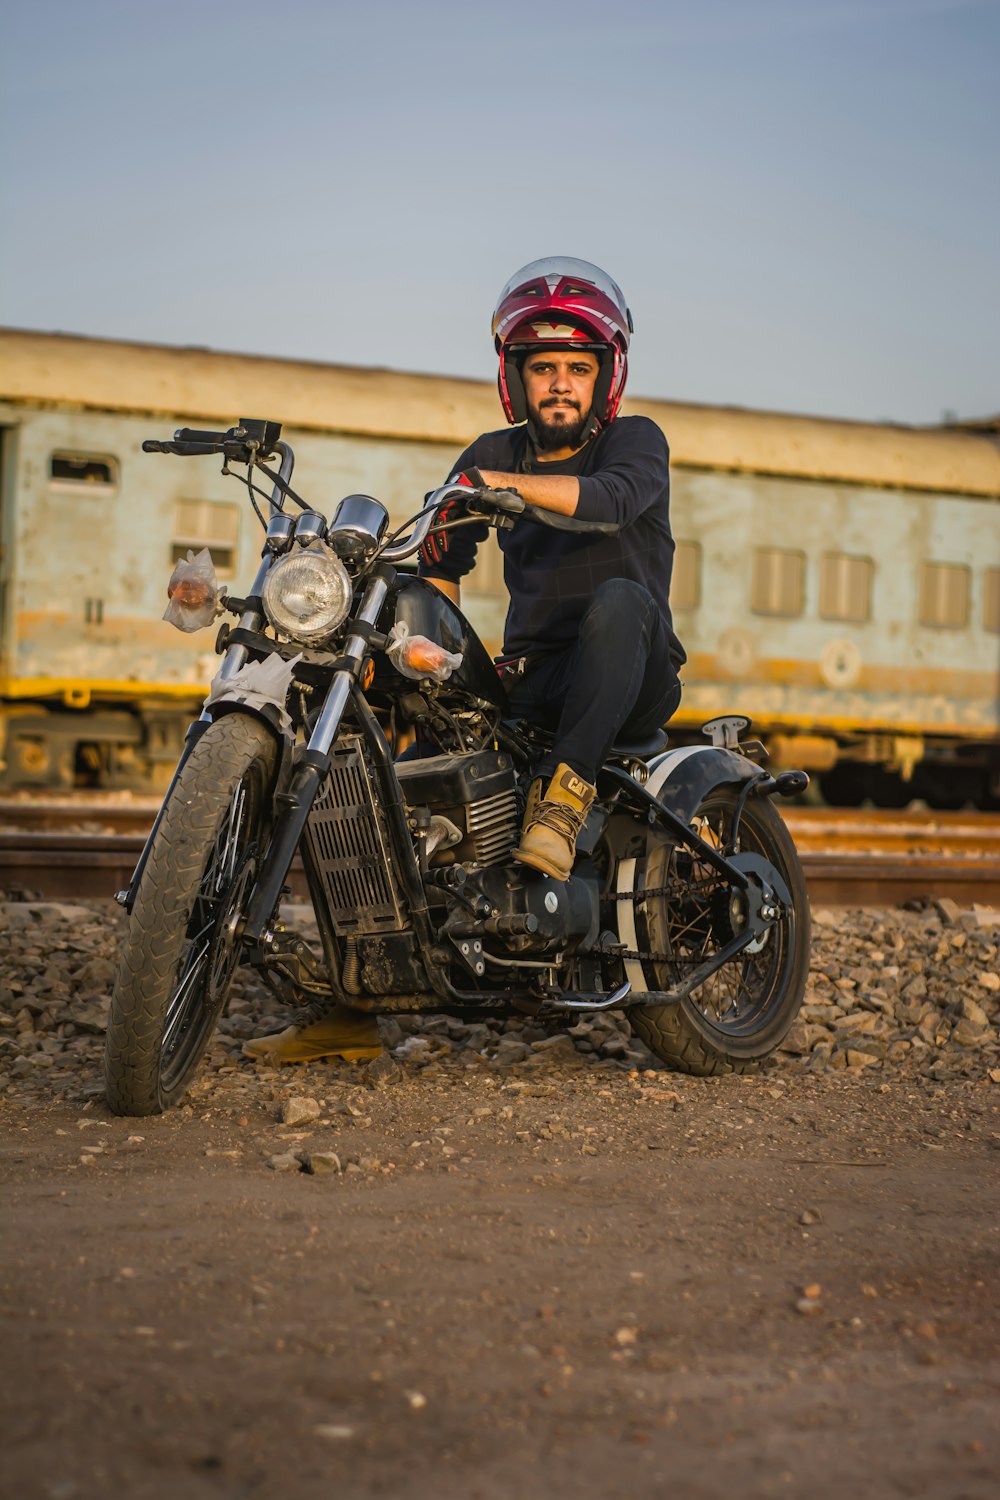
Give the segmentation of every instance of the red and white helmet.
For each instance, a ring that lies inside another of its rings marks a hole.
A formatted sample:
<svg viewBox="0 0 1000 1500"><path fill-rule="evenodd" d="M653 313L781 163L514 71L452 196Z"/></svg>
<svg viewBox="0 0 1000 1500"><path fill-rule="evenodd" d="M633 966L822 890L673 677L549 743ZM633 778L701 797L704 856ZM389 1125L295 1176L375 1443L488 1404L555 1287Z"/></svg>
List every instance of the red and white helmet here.
<svg viewBox="0 0 1000 1500"><path fill-rule="evenodd" d="M500 398L509 423L525 421L527 408L520 370L521 357L537 348L581 348L597 353L601 361L592 411L596 425L605 425L615 418L627 379L627 354L634 323L620 288L605 272L585 261L567 256L538 259L515 273L502 290L493 317L492 330L500 360L498 383Z"/></svg>

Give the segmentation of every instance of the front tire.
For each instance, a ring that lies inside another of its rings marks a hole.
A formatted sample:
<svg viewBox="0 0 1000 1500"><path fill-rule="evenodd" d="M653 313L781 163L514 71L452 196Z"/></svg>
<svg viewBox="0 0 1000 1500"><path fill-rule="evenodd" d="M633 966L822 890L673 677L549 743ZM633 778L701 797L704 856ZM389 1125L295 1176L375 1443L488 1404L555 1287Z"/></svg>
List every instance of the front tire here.
<svg viewBox="0 0 1000 1500"><path fill-rule="evenodd" d="M706 1077L743 1071L775 1050L787 1033L799 1011L809 972L810 920L808 898L800 861L786 826L769 801L747 801L739 823L738 851L760 854L781 873L792 903L754 945L717 971L690 996L674 1005L630 1011L630 1027L662 1061L675 1070ZM659 989L668 989L681 982L690 970L741 930L740 900L721 875L694 854L661 835L651 835L644 865L643 889L668 888L669 894L647 898L645 927L650 950L667 956L666 961L651 965ZM701 837L721 851L729 844L739 788L722 787L707 795L691 822Z"/></svg>
<svg viewBox="0 0 1000 1500"><path fill-rule="evenodd" d="M116 1115L144 1116L163 1112L180 1099L207 1046L227 997L241 950L235 926L255 878L269 822L271 783L278 750L272 734L258 719L234 712L214 722L196 743L170 796L144 871L129 922L113 992L104 1055L107 1104Z"/></svg>

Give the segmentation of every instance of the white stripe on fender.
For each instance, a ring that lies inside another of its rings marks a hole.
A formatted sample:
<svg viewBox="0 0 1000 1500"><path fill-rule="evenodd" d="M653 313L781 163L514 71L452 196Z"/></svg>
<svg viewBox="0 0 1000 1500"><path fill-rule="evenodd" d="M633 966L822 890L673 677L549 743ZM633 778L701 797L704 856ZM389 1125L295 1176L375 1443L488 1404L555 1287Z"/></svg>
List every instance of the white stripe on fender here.
<svg viewBox="0 0 1000 1500"><path fill-rule="evenodd" d="M654 795L658 795L660 787L667 781L672 773L682 762L695 755L713 752L715 747L707 745L692 745L672 751L667 751L655 758L651 764L649 780L645 788Z"/></svg>
<svg viewBox="0 0 1000 1500"><path fill-rule="evenodd" d="M634 908L632 901L619 900L617 904L617 921L619 936L626 947L636 951L638 947ZM633 890L637 860L633 858L622 861L619 867L617 892ZM628 958L625 962L625 972L634 989L644 991L649 988L640 961Z"/></svg>
<svg viewBox="0 0 1000 1500"><path fill-rule="evenodd" d="M694 755L713 752L714 746L693 745L665 752L653 760L646 790L655 796L682 762ZM626 947L637 951L639 947L632 901L618 900L618 934ZM659 988L658 984L648 982L640 960L625 960L625 971L634 989L641 992ZM636 862L635 858L622 861L618 869L616 892L619 896L634 889Z"/></svg>

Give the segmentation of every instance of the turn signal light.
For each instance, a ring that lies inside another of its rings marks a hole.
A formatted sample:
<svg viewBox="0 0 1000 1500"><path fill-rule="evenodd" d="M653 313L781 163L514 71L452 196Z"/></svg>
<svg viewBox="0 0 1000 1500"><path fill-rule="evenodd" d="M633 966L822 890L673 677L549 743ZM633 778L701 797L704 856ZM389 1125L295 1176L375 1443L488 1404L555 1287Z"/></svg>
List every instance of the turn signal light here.
<svg viewBox="0 0 1000 1500"><path fill-rule="evenodd" d="M428 638L420 636L413 636L406 640L401 649L400 656L405 665L422 675L433 675L439 672L449 664L449 653Z"/></svg>
<svg viewBox="0 0 1000 1500"><path fill-rule="evenodd" d="M169 598L182 608L199 608L215 605L216 589L209 580L202 578L190 578L171 579L167 590Z"/></svg>

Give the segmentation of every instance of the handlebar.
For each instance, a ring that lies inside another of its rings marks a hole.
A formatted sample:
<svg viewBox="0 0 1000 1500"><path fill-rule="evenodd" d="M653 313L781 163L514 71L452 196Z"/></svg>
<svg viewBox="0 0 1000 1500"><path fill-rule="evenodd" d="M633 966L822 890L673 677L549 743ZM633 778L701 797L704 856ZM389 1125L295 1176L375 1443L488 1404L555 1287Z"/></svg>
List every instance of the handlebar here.
<svg viewBox="0 0 1000 1500"><path fill-rule="evenodd" d="M613 522L587 521L560 512L550 511L528 503L516 490L504 489L492 489L486 486L473 490L464 490L471 508L478 511L481 507L486 515L498 512L504 515L520 516L552 529L570 533L600 535L618 535L621 526Z"/></svg>
<svg viewBox="0 0 1000 1500"><path fill-rule="evenodd" d="M449 484L434 491L427 497L424 508L410 536L394 546L385 549L381 554L381 560L388 562L400 561L414 554L424 542L440 510L449 500L459 499L486 518L491 514L515 517L519 515L555 530L584 535L618 535L621 529L618 523L587 521L527 504L516 490L497 490L484 487L473 489L465 485Z"/></svg>
<svg viewBox="0 0 1000 1500"><path fill-rule="evenodd" d="M493 489L484 486L476 489L460 488L459 493L464 494L471 509L485 514L498 513L511 516L523 516L527 519L552 529L570 533L598 535L618 535L621 527L615 522L588 521L558 512L547 510L529 503L515 490L503 489Z"/></svg>
<svg viewBox="0 0 1000 1500"><path fill-rule="evenodd" d="M520 516L551 529L579 535L617 535L621 529L617 524L583 520L531 505L514 489L496 489L448 483L429 494L410 536L381 552L381 560L391 563L404 560L419 550L444 505L453 499L462 501L467 508L506 529L513 525L513 519ZM241 419L239 425L222 433L199 429L177 428L173 441L144 440L142 452L192 456L223 454L229 461L251 465L270 453L280 454L281 462L270 504L280 511L295 460L291 448L279 439L280 425L269 421Z"/></svg>
<svg viewBox="0 0 1000 1500"><path fill-rule="evenodd" d="M188 428L177 429L171 442L150 439L143 442L142 451L149 453L163 453L181 456L203 456L213 454L224 454L229 461L249 464L277 453L284 457L287 446L280 441L281 424L270 420L241 418L237 425L222 432Z"/></svg>
<svg viewBox="0 0 1000 1500"><path fill-rule="evenodd" d="M391 563L403 560L417 551L425 540L441 508L449 499L457 497L467 498L472 492L464 485L445 485L428 495L423 509L410 536L394 546L385 548L380 555L380 560Z"/></svg>

